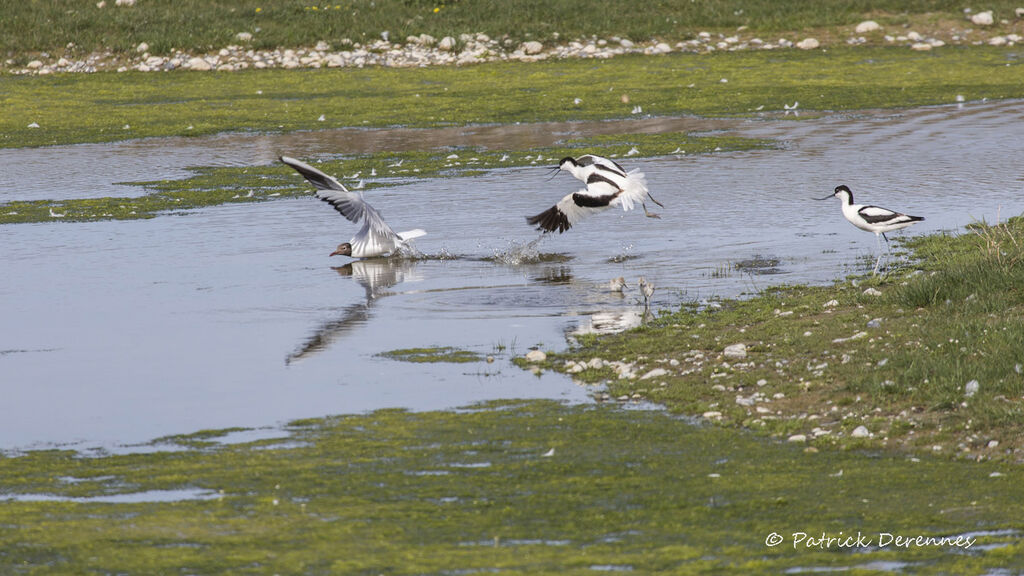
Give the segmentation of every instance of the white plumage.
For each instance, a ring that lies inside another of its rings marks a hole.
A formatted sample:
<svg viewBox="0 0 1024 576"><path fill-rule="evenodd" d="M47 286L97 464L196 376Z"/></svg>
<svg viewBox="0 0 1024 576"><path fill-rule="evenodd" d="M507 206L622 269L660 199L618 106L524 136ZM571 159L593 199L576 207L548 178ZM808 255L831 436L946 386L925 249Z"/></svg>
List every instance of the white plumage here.
<svg viewBox="0 0 1024 576"><path fill-rule="evenodd" d="M566 157L559 164L558 168L567 171L578 179L586 183L586 188L565 196L554 206L544 212L527 218L527 222L546 232L564 232L586 217L604 210L612 206L622 206L624 211L632 210L637 202L643 206L647 217L659 217L647 211L644 201L649 198L660 206L663 206L650 196L644 174L636 170L626 171L615 162L605 158L587 154L578 158Z"/></svg>
<svg viewBox="0 0 1024 576"><path fill-rule="evenodd" d="M826 200L833 197L839 198L842 203L841 207L843 215L848 221L859 229L874 233L878 244L879 254L873 273L877 273L882 256L880 242L878 242L878 235L885 239L888 247L888 239L884 233L905 228L919 221L923 221L925 217L912 216L877 206L854 204L852 191L845 185L835 187L834 194L817 200Z"/></svg>
<svg viewBox="0 0 1024 576"><path fill-rule="evenodd" d="M650 217L659 217L646 209L644 202L649 198L657 205L665 207L650 195L646 180L645 175L637 169L626 171L617 163L610 159L590 154L584 154L577 158L565 157L559 163L558 169L568 172L576 178L589 185L595 175L600 179L605 181L621 190L621 196L620 203L624 211L632 210L637 202L643 205L646 215Z"/></svg>
<svg viewBox="0 0 1024 576"><path fill-rule="evenodd" d="M294 169L315 187L317 198L330 204L347 219L356 223L363 222L362 229L347 243L340 244L332 255L347 255L356 258L369 258L395 255L408 246L408 241L426 234L424 230L418 229L397 233L384 221L379 212L366 202L361 192L353 192L344 187L338 180L311 166L293 158L282 156L280 160Z"/></svg>

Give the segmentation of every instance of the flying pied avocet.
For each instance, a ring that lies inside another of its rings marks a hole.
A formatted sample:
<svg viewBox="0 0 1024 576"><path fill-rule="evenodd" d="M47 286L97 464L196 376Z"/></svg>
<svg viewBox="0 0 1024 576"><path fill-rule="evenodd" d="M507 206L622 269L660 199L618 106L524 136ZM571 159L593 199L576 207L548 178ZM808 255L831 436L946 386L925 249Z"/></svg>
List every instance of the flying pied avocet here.
<svg viewBox="0 0 1024 576"><path fill-rule="evenodd" d="M542 213L527 218L527 222L546 232L564 232L587 216L614 206L622 206L624 211L632 210L636 203L640 203L649 217L659 217L647 211L644 201L647 197L662 206L649 195L644 175L634 169L627 173L617 164L610 160L592 155L584 155L577 159L568 156L560 162L559 169L569 171L572 175L586 183L586 188L567 195L555 205Z"/></svg>
<svg viewBox="0 0 1024 576"><path fill-rule="evenodd" d="M648 198L661 207L665 207L650 195L644 174L637 169L627 171L614 161L600 156L589 154L585 154L576 158L566 157L559 161L557 169L568 172L573 176L586 184L590 184L592 178L604 179L621 190L623 194L621 204L624 211L633 210L635 203L639 203L643 206L646 216L655 218L659 216L648 211L644 202Z"/></svg>

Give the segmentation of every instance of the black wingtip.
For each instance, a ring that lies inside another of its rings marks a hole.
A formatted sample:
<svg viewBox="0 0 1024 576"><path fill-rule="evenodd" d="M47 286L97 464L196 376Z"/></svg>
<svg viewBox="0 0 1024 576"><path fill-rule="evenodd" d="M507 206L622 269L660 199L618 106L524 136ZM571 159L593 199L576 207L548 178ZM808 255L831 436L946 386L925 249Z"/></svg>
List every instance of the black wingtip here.
<svg viewBox="0 0 1024 576"><path fill-rule="evenodd" d="M557 206L553 207L541 213L531 217L526 218L528 224L537 226L537 229L545 232L555 232L562 233L571 227L567 217L559 210Z"/></svg>

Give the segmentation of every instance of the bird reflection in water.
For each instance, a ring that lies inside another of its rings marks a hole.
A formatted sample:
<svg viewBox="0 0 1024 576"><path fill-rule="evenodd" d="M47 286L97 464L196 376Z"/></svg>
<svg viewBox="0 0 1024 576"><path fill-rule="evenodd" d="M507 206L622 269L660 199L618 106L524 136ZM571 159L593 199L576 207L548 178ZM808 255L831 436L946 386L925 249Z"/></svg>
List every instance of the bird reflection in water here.
<svg viewBox="0 0 1024 576"><path fill-rule="evenodd" d="M340 276L351 277L365 289L365 301L344 307L337 318L324 322L314 332L297 350L286 357L286 365L310 356L331 346L334 341L366 323L370 316L370 309L379 298L395 293L387 290L402 282L418 280L415 271L417 264L416 260L380 258L354 261L342 266L333 268Z"/></svg>

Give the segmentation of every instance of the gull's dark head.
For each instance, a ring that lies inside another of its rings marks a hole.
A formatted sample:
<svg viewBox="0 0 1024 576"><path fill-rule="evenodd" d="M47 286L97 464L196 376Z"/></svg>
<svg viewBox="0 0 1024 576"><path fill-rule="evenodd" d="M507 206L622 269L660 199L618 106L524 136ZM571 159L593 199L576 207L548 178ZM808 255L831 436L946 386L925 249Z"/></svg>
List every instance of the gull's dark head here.
<svg viewBox="0 0 1024 576"><path fill-rule="evenodd" d="M342 255L347 256L351 256L351 244L346 242L346 243L339 244L336 250L329 255L331 256Z"/></svg>

